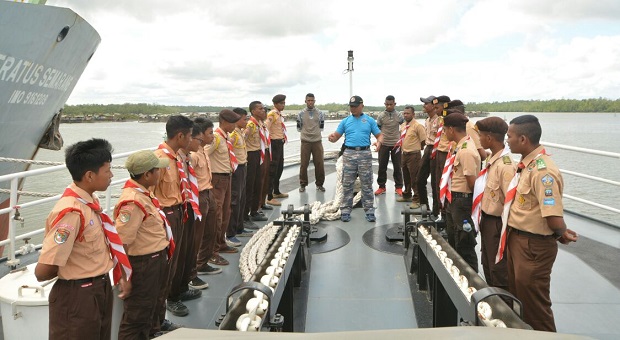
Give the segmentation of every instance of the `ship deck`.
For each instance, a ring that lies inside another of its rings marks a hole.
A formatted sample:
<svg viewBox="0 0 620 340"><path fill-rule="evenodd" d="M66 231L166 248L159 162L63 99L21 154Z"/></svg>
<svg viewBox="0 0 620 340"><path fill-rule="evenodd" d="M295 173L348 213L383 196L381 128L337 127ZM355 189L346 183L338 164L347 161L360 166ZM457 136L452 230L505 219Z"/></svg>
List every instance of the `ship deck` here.
<svg viewBox="0 0 620 340"><path fill-rule="evenodd" d="M397 202L392 183L387 183L388 193L375 199L377 223L366 222L362 208L353 209L351 223L321 221L319 225L328 227L328 244L311 246L311 268L295 294L302 297L300 304L296 302L295 331L310 333L409 329L428 326L429 311L416 305L415 288L410 286L410 279L403 255L399 254L400 244L387 244L383 236L386 229L402 222L401 210L405 204ZM620 273L617 269L617 261L620 257L620 232L613 227L568 212L565 217L567 224L581 236L577 243L560 247L552 275L551 295L558 333L587 336L599 339L615 339L620 337L620 324L616 321L620 311ZM241 282L238 266L239 254L223 254L230 262L222 274L200 276L210 284L200 299L186 302L191 314L185 317L168 316L172 321L197 330L195 334L187 330L169 333L164 339L173 339L183 334L183 338L192 338L191 334L208 336L209 332L201 334L198 329L216 329L215 320L226 311L226 298L230 290ZM282 200L283 206L265 212L271 221L281 216L280 210L292 204L297 208L306 203L331 200L335 192L336 183L335 163L331 161L326 164L327 175L324 194L314 189L312 164L309 169L310 183L305 193L298 192L298 167L285 167L281 183L281 191L289 193L289 197ZM344 246L322 253L323 248L337 247L340 243ZM392 178L390 169L387 178ZM244 245L248 238L243 238Z"/></svg>

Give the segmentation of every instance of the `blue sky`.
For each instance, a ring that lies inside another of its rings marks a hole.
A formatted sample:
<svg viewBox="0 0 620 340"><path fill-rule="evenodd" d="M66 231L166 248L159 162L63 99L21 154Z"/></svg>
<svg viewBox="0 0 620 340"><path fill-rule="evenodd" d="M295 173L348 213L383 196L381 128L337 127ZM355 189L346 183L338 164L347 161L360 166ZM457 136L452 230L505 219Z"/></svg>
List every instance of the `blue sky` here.
<svg viewBox="0 0 620 340"><path fill-rule="evenodd" d="M363 97L367 105L382 105L385 95L394 94L398 104L418 104L420 96L445 94L468 102L506 101L523 99L598 98L618 99L620 91L620 0L431 0L406 1L386 0L371 2L335 0L261 0L195 1L143 0L119 1L48 0L47 4L71 8L92 24L102 36L102 42L69 100L68 104L141 102L171 105L218 105L243 106L256 99L268 103L275 93L286 93L288 103L302 103L307 92L315 93L318 103L347 102L349 95L349 77L345 75L347 50L354 50L353 93Z"/></svg>

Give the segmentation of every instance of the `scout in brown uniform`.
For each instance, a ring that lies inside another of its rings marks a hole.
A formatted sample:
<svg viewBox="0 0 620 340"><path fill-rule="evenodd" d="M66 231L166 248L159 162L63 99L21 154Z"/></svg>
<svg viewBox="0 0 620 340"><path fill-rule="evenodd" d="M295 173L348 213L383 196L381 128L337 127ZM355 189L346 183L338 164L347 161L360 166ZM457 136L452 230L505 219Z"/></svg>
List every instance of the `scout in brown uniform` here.
<svg viewBox="0 0 620 340"><path fill-rule="evenodd" d="M240 116L231 110L226 109L219 112L219 127L215 130L213 143L205 147L211 163L213 192L216 206L216 228L217 234L215 240L215 245L213 255L209 262L216 265L223 265L228 264L219 253L235 253L239 251L236 248L228 246L225 242L226 231L229 223L231 208L231 178L233 171L233 165L234 161L231 156L228 144L228 133L233 131Z"/></svg>
<svg viewBox="0 0 620 340"><path fill-rule="evenodd" d="M447 153L450 147L450 142L445 135L445 132L442 132L438 144L435 140L437 135L433 136L434 142L433 150L436 154L431 153L431 185L436 189L434 189L437 194L436 198L433 194L433 203L432 214L438 217L441 212L442 219L445 219L445 208L440 206L439 197L439 190L440 180L447 156ZM444 104L446 104L450 101L449 97L444 95L436 98L432 101L434 113L439 117L439 125L443 127L443 120L445 116L444 111ZM433 184L433 174L435 178L435 184Z"/></svg>
<svg viewBox="0 0 620 340"><path fill-rule="evenodd" d="M38 281L49 280L59 276L49 295L49 339L110 339L113 296L108 274L113 264L102 226L102 221L98 213L74 196L63 196L53 208L46 221L45 238L35 273ZM97 198L92 194L96 191L105 191L109 185L113 176L110 166L112 146L104 139L92 139L69 146L65 153L66 165L72 176L73 182L66 190L71 190L86 202L98 204ZM131 285L121 278L122 298L130 297Z"/></svg>
<svg viewBox="0 0 620 340"><path fill-rule="evenodd" d="M518 166L520 174L514 201L511 206L507 222L508 226L506 246L509 291L517 297L523 304L524 321L531 325L535 330L556 331L552 309L551 308L550 289L551 271L557 255L557 242L565 244L577 241L577 234L568 228L563 218L563 206L562 202L563 180L558 168L539 143L542 130L538 119L532 115L525 115L514 118L510 123L507 134L507 142L512 152L523 156Z"/></svg>
<svg viewBox="0 0 620 340"><path fill-rule="evenodd" d="M423 110L428 114L428 118L425 121L425 127L426 137L424 149L422 153L422 159L420 168L416 182L416 188L420 200L420 204L423 204L430 208L428 200L427 183L429 175L431 176L431 182L432 198L434 206L438 200L438 188L439 184L436 179L434 169L431 165L431 156L434 144L434 140L438 130L440 122L439 116L435 113L434 106L432 103L436 98L435 96L430 96L426 98L420 97L420 99L423 103ZM412 204L411 208L419 208L419 206Z"/></svg>
<svg viewBox="0 0 620 340"><path fill-rule="evenodd" d="M169 118L166 124L167 140L161 144L155 153L159 158L169 158L168 167L160 169L160 177L156 184L149 189L158 199L161 207L168 219L176 245L174 254L169 262L167 278L158 297L157 313L158 317L154 320L151 334L161 331L166 331L171 323L164 318L166 310L177 316L185 316L190 312L181 301L181 295L184 290L194 298L200 297L201 291L187 290L187 284L183 285L182 281L182 271L177 268L181 257L185 259L188 247L184 242L184 218L186 210L191 208L185 203L185 194L182 194L179 168L183 168L183 161L178 153L182 149L187 149L190 141L193 122L187 117L177 115Z"/></svg>
<svg viewBox="0 0 620 340"><path fill-rule="evenodd" d="M286 141L286 133L284 125L284 119L282 115L282 110L284 110L286 96L282 94L278 94L273 97L272 101L274 106L272 110L267 115L265 122L266 126L269 131L271 142L271 154L272 158L269 169L270 184L267 194L267 204L278 206L282 204L274 198L285 198L290 195L280 192L279 185L280 179L283 171L284 157L284 145Z"/></svg>
<svg viewBox="0 0 620 340"><path fill-rule="evenodd" d="M481 261L486 282L491 286L508 289L506 261L505 259L496 264L495 259L499 245L502 223L501 215L508 186L514 175L516 166L504 143L505 135L508 129L508 124L502 119L498 117L490 117L479 121L475 124L480 134L480 141L483 148L491 150L491 154L486 161L487 175L481 202L480 233L481 237Z"/></svg>
<svg viewBox="0 0 620 340"><path fill-rule="evenodd" d="M466 127L466 133L471 137L480 156L482 160L486 159L488 155L487 155L486 151L482 146L480 142L480 136L479 132L475 128L475 124L468 120ZM465 107L462 101L458 99L455 99L444 105L447 111L451 109L461 113L465 116Z"/></svg>
<svg viewBox="0 0 620 340"><path fill-rule="evenodd" d="M216 268L209 265L208 261L212 258L215 246L217 233L216 216L217 206L213 192L212 175L210 161L205 149L213 143L214 137L213 129L214 125L209 119L201 118L195 118L195 127L201 132L203 136L197 151L191 151L190 156L198 178L200 207L204 218L196 225L205 224L197 228L195 243L198 250L197 253L196 265L192 276L193 282L198 274L211 275L222 273L222 268ZM198 229L202 229L202 235L198 235Z"/></svg>
<svg viewBox="0 0 620 340"><path fill-rule="evenodd" d="M466 262L477 272L478 268L478 259L475 251L476 241L476 230L463 230L463 224L466 219L472 227L473 223L471 216L474 183L480 170L480 158L470 137L466 133L466 124L469 119L460 113L456 112L448 115L444 118L444 132L450 142L456 143L454 164L451 175L450 202L449 196L444 203L446 210L446 224L449 243Z"/></svg>
<svg viewBox="0 0 620 340"><path fill-rule="evenodd" d="M420 199L419 192L416 186L416 181L422 161L421 156L421 149L425 146L425 142L427 137L425 128L414 119L415 115L413 106L407 106L403 111L404 122L401 124L400 131L405 133L400 150L402 154L402 170L404 182L404 190L401 197L396 200L400 202L413 202L413 208L419 207Z"/></svg>
<svg viewBox="0 0 620 340"><path fill-rule="evenodd" d="M227 242L233 246L240 246L241 242L237 239L236 235L239 234L244 236L248 236L249 232L245 231L243 222L246 189L247 167L247 151L244 132L248 119L247 115L247 111L241 108L235 108L233 111L238 114L241 118L237 121L235 129L231 132L229 137L232 144L234 152L238 162L238 167L233 173L232 177L231 194L231 215L226 234Z"/></svg>
<svg viewBox="0 0 620 340"><path fill-rule="evenodd" d="M261 101L252 101L249 106L251 116L247 123L244 133L246 141L247 155L247 173L251 175L246 176L246 199L244 211L244 218L247 222L256 221L265 221L268 219L263 215L259 214L261 195L263 184L263 163L268 160L268 156L264 152L264 148L267 141L261 142L262 126L262 122L265 117L265 110Z"/></svg>
<svg viewBox="0 0 620 340"><path fill-rule="evenodd" d="M151 151L146 150L136 152L128 157L125 164L131 178L126 182L114 211L115 225L123 243L134 271L131 278L132 286L132 294L124 300L124 311L119 330L118 339L148 339L154 315L158 295L165 279L168 256L167 250L170 243L166 231L166 226L157 206L156 200L147 189L156 184L159 178L160 168L168 167L168 158L159 158Z"/></svg>

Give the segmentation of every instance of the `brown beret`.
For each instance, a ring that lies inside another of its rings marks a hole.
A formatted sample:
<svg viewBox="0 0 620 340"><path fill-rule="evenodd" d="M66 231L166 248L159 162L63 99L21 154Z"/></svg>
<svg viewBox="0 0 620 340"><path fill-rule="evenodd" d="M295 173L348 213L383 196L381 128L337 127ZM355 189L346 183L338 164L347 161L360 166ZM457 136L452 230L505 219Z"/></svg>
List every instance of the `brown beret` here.
<svg viewBox="0 0 620 340"><path fill-rule="evenodd" d="M494 133L502 135L506 134L508 129L508 125L502 118L498 117L490 117L477 121L475 124L479 131L484 132L490 133Z"/></svg>
<svg viewBox="0 0 620 340"><path fill-rule="evenodd" d="M286 96L282 94L278 94L273 97L272 102L275 104L285 101L286 97Z"/></svg>
<svg viewBox="0 0 620 340"><path fill-rule="evenodd" d="M442 95L437 97L431 102L434 104L442 103L446 103L450 102L450 97L449 97L445 95Z"/></svg>
<svg viewBox="0 0 620 340"><path fill-rule="evenodd" d="M465 127L467 122L470 120L464 115L459 112L449 113L446 117L443 118L444 124L444 126L457 127Z"/></svg>
<svg viewBox="0 0 620 340"><path fill-rule="evenodd" d="M219 117L220 119L230 123L235 123L242 117L230 109L225 109L219 112Z"/></svg>

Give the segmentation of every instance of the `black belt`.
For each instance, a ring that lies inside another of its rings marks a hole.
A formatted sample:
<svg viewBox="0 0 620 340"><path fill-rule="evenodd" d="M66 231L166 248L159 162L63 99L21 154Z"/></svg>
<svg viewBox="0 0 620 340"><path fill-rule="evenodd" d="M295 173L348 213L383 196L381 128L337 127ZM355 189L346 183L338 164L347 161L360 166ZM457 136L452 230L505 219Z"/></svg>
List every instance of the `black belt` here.
<svg viewBox="0 0 620 340"><path fill-rule="evenodd" d="M346 149L354 150L358 151L369 150L370 148L370 146L359 146L357 147L345 146Z"/></svg>
<svg viewBox="0 0 620 340"><path fill-rule="evenodd" d="M554 236L553 234L549 235L544 235L532 233L514 228L509 226L510 230L515 233L520 235L532 238L537 238L542 239L553 238Z"/></svg>
<svg viewBox="0 0 620 340"><path fill-rule="evenodd" d="M232 175L232 173L212 173L212 175L223 176L228 176L228 177Z"/></svg>
<svg viewBox="0 0 620 340"><path fill-rule="evenodd" d="M271 139L272 144L274 142L279 142L284 143L284 139Z"/></svg>
<svg viewBox="0 0 620 340"><path fill-rule="evenodd" d="M64 280L67 281L74 282L78 284L90 283L94 282L98 280L105 280L105 279L110 276L107 274L102 274L102 275L94 277L80 279L68 280Z"/></svg>
<svg viewBox="0 0 620 340"><path fill-rule="evenodd" d="M408 151L410 152L404 151L401 153L405 154L420 154L421 150L416 150L418 151Z"/></svg>
<svg viewBox="0 0 620 340"><path fill-rule="evenodd" d="M469 198L473 196L473 194L471 193L455 192L451 192L452 197L455 198Z"/></svg>

